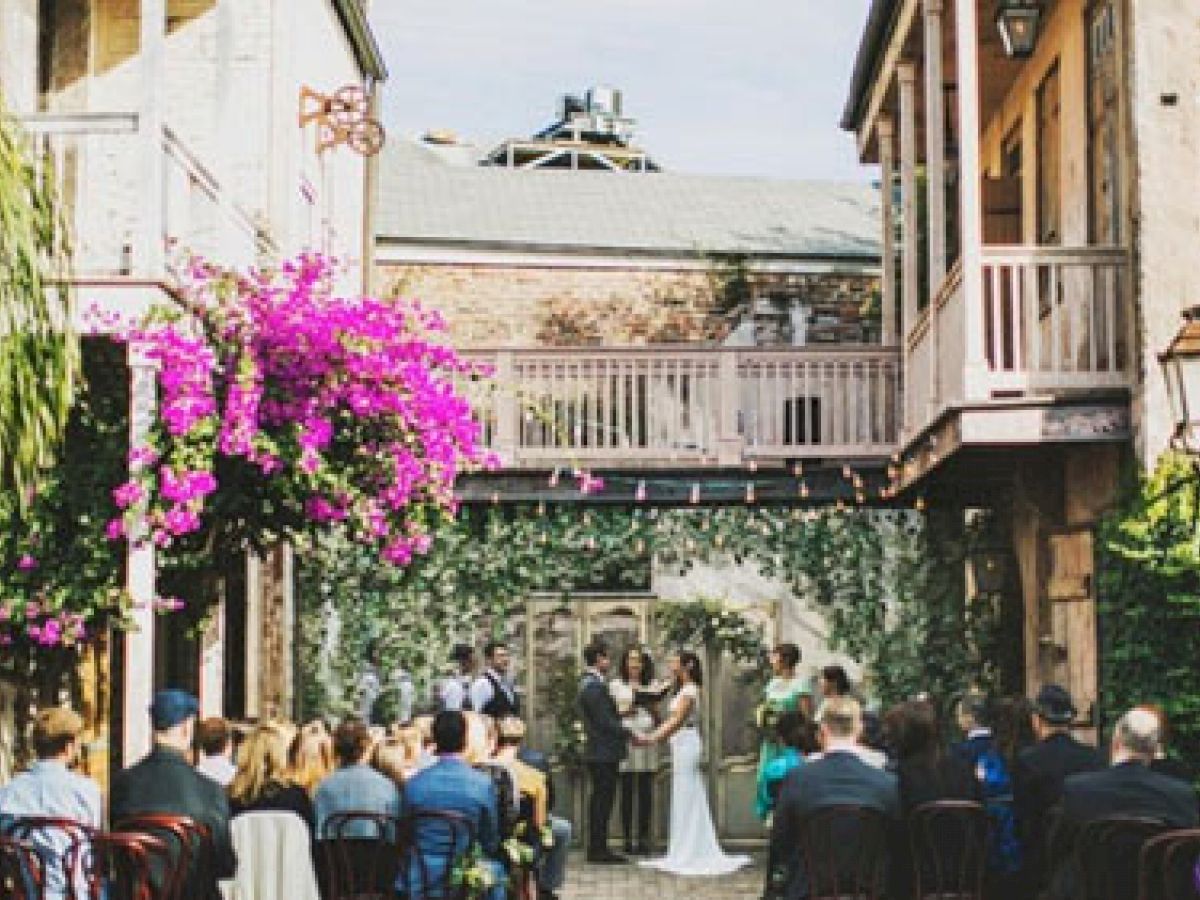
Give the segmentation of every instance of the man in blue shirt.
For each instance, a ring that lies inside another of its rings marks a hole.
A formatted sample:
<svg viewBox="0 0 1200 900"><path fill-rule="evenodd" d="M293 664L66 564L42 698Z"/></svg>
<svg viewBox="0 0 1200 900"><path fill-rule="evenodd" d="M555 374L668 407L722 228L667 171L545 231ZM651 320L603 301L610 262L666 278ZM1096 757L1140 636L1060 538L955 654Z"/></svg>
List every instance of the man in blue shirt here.
<svg viewBox="0 0 1200 900"><path fill-rule="evenodd" d="M90 828L100 828L102 813L101 791L95 782L69 770L78 757L83 721L79 715L66 708L55 707L41 711L36 717L33 730L33 743L38 759L27 772L20 774L0 790L0 831L6 830L14 817L27 816L50 817L70 819ZM55 829L30 833L30 839L44 852L47 862L45 897L49 900L62 900L67 894L67 876L64 870L64 860L72 839L65 831Z"/></svg>
<svg viewBox="0 0 1200 900"><path fill-rule="evenodd" d="M397 784L370 766L367 761L372 747L369 730L361 719L348 719L338 726L333 735L334 751L340 766L321 782L314 795L317 832L319 838L325 838L325 824L330 817L340 812L368 812L397 817L401 814L401 796ZM371 826L366 823L351 823L341 835L348 838L368 838L373 836Z"/></svg>
<svg viewBox="0 0 1200 900"><path fill-rule="evenodd" d="M479 846L486 858L482 861L491 876L492 884L485 895L488 900L501 900L505 897L503 869L496 860L500 851L499 812L497 792L491 778L467 765L463 757L467 734L466 720L461 712L448 710L437 714L433 724L433 735L438 756L438 762L414 776L406 785L405 796L409 811L413 813L424 811L459 813L472 823ZM433 821L421 823L416 834L417 848L423 859L430 886L440 887L447 876L454 861L445 854L445 827ZM423 895L426 886L420 884L422 866L415 863L410 866L408 890L413 897ZM456 846L455 851L459 856L467 851L467 846Z"/></svg>

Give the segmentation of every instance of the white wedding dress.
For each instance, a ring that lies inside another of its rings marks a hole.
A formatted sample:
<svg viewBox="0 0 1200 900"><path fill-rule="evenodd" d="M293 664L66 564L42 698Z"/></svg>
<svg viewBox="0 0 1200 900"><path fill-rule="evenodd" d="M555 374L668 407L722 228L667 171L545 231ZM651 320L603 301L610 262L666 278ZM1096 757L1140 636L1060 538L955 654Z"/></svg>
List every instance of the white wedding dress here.
<svg viewBox="0 0 1200 900"><path fill-rule="evenodd" d="M750 863L749 856L726 855L719 845L700 766L702 746L698 725L699 709L699 691L694 684L685 685L671 702L671 711L673 715L684 697L691 697L693 702L687 721L670 739L672 762L672 783L668 853L664 858L643 861L641 865L678 875L713 876L729 874Z"/></svg>

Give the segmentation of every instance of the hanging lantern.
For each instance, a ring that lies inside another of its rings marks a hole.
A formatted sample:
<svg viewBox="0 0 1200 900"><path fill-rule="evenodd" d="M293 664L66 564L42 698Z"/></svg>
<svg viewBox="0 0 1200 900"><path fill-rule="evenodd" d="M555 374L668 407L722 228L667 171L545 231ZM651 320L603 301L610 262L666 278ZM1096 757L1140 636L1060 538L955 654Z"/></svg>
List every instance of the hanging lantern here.
<svg viewBox="0 0 1200 900"><path fill-rule="evenodd" d="M1012 58L1029 58L1033 53L1038 40L1041 14L1041 0L1002 0L997 10L996 21L1006 55Z"/></svg>
<svg viewBox="0 0 1200 900"><path fill-rule="evenodd" d="M1159 355L1159 362L1165 379L1174 425L1173 445L1189 453L1200 453L1200 305L1183 313L1183 323L1167 349Z"/></svg>

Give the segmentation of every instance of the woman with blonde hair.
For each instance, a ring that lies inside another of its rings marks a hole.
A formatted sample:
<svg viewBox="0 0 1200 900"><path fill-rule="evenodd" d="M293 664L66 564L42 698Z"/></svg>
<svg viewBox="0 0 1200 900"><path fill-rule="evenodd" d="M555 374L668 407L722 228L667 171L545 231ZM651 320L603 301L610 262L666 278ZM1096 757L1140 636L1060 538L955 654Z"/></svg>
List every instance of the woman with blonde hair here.
<svg viewBox="0 0 1200 900"><path fill-rule="evenodd" d="M303 788L311 796L320 782L334 770L333 745L332 738L324 723L319 720L315 720L302 727L291 741L288 756L288 776L291 782Z"/></svg>
<svg viewBox="0 0 1200 900"><path fill-rule="evenodd" d="M413 728L403 727L393 729L389 735L377 743L372 751L371 764L375 769L395 782L399 787L420 769L421 738L419 731Z"/></svg>
<svg viewBox="0 0 1200 900"><path fill-rule="evenodd" d="M303 819L311 835L315 827L315 811L312 799L304 788L292 782L289 777L288 747L284 731L272 725L260 725L246 738L239 749L238 769L229 787L231 817L235 817L243 813L268 811L293 813Z"/></svg>

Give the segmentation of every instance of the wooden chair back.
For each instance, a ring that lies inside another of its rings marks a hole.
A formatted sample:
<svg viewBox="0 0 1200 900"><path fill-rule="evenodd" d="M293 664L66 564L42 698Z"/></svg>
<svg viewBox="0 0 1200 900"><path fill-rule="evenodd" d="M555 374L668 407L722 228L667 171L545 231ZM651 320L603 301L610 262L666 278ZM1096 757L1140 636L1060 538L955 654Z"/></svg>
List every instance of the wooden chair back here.
<svg viewBox="0 0 1200 900"><path fill-rule="evenodd" d="M43 858L37 848L29 841L7 836L0 835L0 896L17 900L43 900L45 887Z"/></svg>
<svg viewBox="0 0 1200 900"><path fill-rule="evenodd" d="M800 853L808 886L810 900L880 900L886 893L892 834L891 820L877 810L860 806L840 805L818 810L801 821L799 831Z"/></svg>
<svg viewBox="0 0 1200 900"><path fill-rule="evenodd" d="M363 811L348 811L331 815L323 825L319 843L318 878L325 900L383 900L394 897L401 856L397 842L401 829L400 821L393 816Z"/></svg>
<svg viewBox="0 0 1200 900"><path fill-rule="evenodd" d="M931 897L941 900L982 900L988 856L989 816L981 804L968 801L944 800L925 804L914 810L909 819L909 832L916 899Z"/></svg>
<svg viewBox="0 0 1200 900"><path fill-rule="evenodd" d="M1139 900L1200 900L1200 829L1193 828L1169 831L1151 838L1142 845L1140 860L1140 871Z"/></svg>

